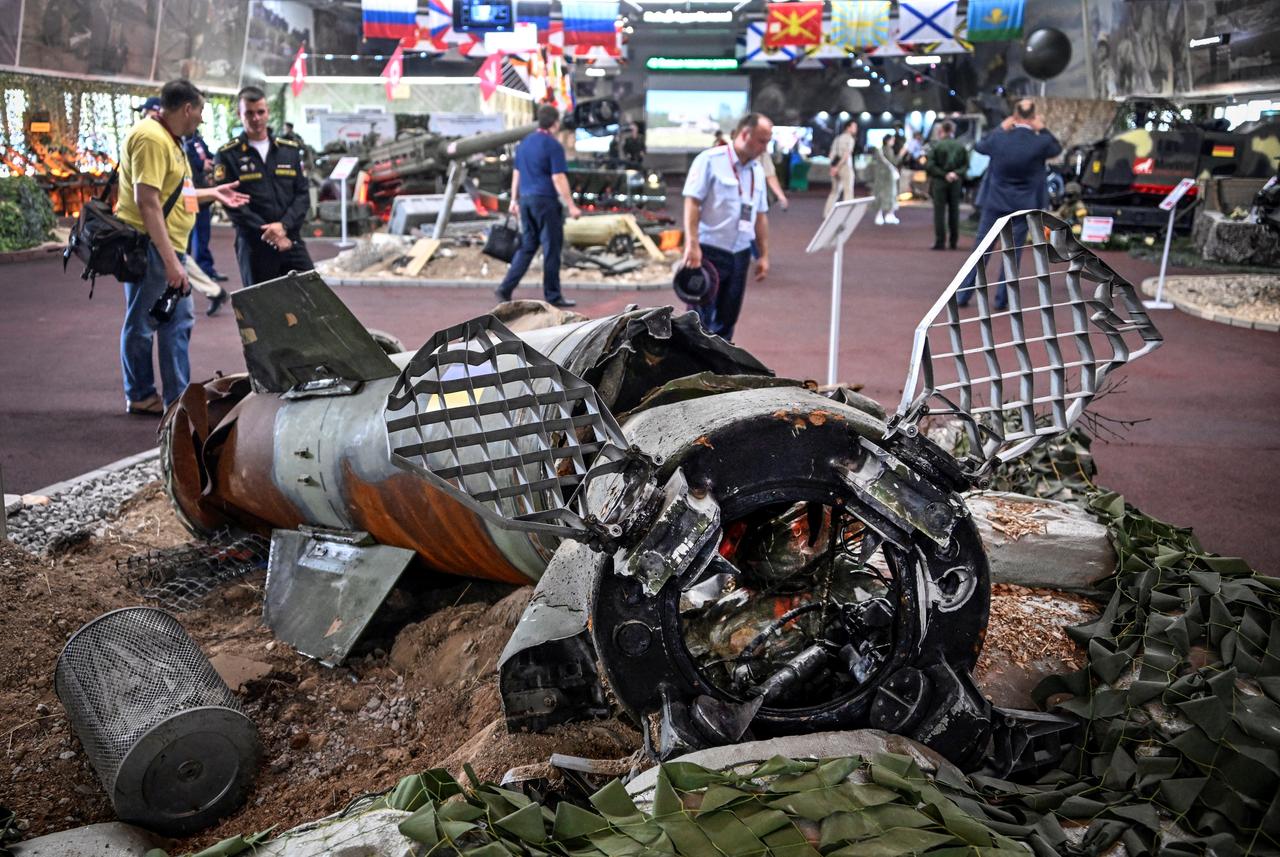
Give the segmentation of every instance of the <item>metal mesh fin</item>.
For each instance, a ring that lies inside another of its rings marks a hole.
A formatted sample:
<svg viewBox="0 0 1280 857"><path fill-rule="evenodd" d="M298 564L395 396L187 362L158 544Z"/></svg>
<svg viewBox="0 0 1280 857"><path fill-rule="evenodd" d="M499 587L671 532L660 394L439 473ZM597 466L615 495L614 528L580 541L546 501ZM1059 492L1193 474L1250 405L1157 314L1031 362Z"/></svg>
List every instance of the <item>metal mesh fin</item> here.
<svg viewBox="0 0 1280 857"><path fill-rule="evenodd" d="M927 413L957 415L964 424L971 456L970 475L977 476L999 463L1018 457L1043 440L1060 434L1074 424L1112 370L1157 348L1164 341L1146 313L1134 287L1076 239L1067 223L1043 211L1031 210L1008 215L997 222L916 329L908 377L891 431L911 431ZM1007 289L1007 308L997 308L1000 287ZM961 300L977 305L974 311L960 305ZM993 278L989 269L994 261L999 272Z"/></svg>
<svg viewBox="0 0 1280 857"><path fill-rule="evenodd" d="M488 314L437 333L404 368L389 395L385 415L392 462L423 477L502 526L576 538L592 533L615 538L622 534L618 523L630 507L635 487L649 478L648 458L628 448L620 428L591 385L535 350ZM618 475L592 493L593 509L588 513L586 488L592 480L609 473Z"/></svg>

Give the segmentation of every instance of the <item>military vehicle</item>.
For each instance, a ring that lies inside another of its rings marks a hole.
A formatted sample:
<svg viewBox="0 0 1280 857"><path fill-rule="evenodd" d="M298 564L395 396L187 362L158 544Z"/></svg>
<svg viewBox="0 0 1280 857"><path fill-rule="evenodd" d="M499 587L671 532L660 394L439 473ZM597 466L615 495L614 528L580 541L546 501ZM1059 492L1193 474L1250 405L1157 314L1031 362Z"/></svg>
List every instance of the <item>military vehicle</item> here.
<svg viewBox="0 0 1280 857"><path fill-rule="evenodd" d="M1063 202L1074 207L1078 202L1090 215L1112 217L1116 227L1163 228L1169 216L1158 208L1159 203L1182 178L1208 179L1226 177L1264 180L1276 173L1280 157L1280 122L1261 123L1243 133L1228 132L1222 119L1193 122L1168 100L1131 100L1119 105L1106 138L1093 143L1074 147L1067 152L1060 170L1065 182ZM1179 212L1193 207L1198 193L1194 187L1179 203ZM1190 218L1178 217L1178 227L1190 229Z"/></svg>
<svg viewBox="0 0 1280 857"><path fill-rule="evenodd" d="M197 534L232 526L272 535L263 618L279 639L331 666L345 659L402 573L465 576L538 586L499 662L500 692L509 729L539 729L607 714L615 702L643 726L654 753L666 759L692 748L783 734L874 727L914 737L968 769L1030 774L1056 762L1074 720L991 708L970 677L989 621L990 581L984 546L960 492L984 484L990 471L1070 427L1112 370L1162 343L1133 287L1073 237L1068 223L1034 210L1002 218L925 315L915 332L902 399L895 413L846 388L822 395L799 381L780 379L747 352L701 330L695 314L659 307L515 334L490 314L440 331L414 353L387 354L315 273L293 274L233 294L248 372L188 387L162 426L162 471L179 518ZM937 445L924 430L929 415L957 420L966 440L959 451ZM1019 279L1013 232L1015 217L1028 220L1027 269L1036 275ZM956 295L971 272L976 279L976 307L962 311ZM998 276L1009 286L1009 312L993 310Z"/></svg>

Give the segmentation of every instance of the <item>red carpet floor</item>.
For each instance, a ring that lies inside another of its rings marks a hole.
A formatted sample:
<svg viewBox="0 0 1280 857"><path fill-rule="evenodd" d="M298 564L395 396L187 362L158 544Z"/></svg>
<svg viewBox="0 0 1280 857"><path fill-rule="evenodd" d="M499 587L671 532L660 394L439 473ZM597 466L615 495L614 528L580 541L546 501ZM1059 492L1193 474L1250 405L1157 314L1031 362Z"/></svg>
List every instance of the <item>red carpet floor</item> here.
<svg viewBox="0 0 1280 857"><path fill-rule="evenodd" d="M1261 570L1276 573L1280 549L1274 534L1274 486L1280 475L1280 337L1192 318L1175 310L1155 315L1167 342L1160 350L1120 372L1129 378L1122 392L1099 403L1097 409L1114 419L1143 419L1121 441L1095 445L1101 483L1119 491L1150 514L1194 528L1208 550L1244 557ZM62 270L59 257L0 266L0 456L6 492L27 492L155 445L155 420L125 415L117 353L124 298L114 280L100 280L94 300L86 300L88 285ZM840 369L842 381L860 382L892 411L902 393L913 327L966 258L966 252L931 252L931 212L927 207L904 208L900 227L864 224L849 243L846 256ZM750 284L736 339L781 375L825 379L830 290L830 254L806 255L803 251L820 219L822 197L797 195L789 212L773 212L773 272L765 282ZM338 288L337 292L367 326L389 331L414 348L438 328L486 312L494 303L489 289ZM244 370L232 313L206 319L203 298L197 298L198 318L192 341L193 378ZM568 292L589 316L605 315L630 305L667 303L670 292ZM1135 283L1157 272L1153 265L1113 252L1107 262ZM230 230L214 228L215 255L225 273L235 274ZM530 281L516 296L538 297L541 289ZM330 245L312 244L315 258L333 254Z"/></svg>

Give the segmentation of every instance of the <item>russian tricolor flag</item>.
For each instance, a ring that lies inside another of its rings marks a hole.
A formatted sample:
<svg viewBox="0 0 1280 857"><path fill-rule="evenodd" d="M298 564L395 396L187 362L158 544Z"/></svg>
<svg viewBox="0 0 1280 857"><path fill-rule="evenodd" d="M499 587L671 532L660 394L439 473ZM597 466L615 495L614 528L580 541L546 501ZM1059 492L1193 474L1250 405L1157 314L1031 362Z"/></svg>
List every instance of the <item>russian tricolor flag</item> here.
<svg viewBox="0 0 1280 857"><path fill-rule="evenodd" d="M564 31L564 45L597 45L607 47L617 47L617 34L615 23L618 16L619 4L616 0L565 0L561 3Z"/></svg>
<svg viewBox="0 0 1280 857"><path fill-rule="evenodd" d="M364 38L386 38L391 39L414 38L416 30L417 0L361 0L363 31Z"/></svg>

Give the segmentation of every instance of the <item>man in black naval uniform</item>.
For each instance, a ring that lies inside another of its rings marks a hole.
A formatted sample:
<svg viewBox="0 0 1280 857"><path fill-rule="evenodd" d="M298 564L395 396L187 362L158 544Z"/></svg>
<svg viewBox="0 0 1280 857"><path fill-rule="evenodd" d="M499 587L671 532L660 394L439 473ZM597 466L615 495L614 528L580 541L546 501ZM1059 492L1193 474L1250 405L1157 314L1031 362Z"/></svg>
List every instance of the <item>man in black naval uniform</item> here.
<svg viewBox="0 0 1280 857"><path fill-rule="evenodd" d="M248 204L228 212L236 229L236 253L243 285L248 286L284 275L293 270L306 271L315 268L299 232L309 207L308 183L303 172L303 151L295 141L272 135L268 126L268 105L264 92L256 86L246 86L238 94L239 115L245 131L219 150L215 174L216 183L239 181L239 189L251 198Z"/></svg>

